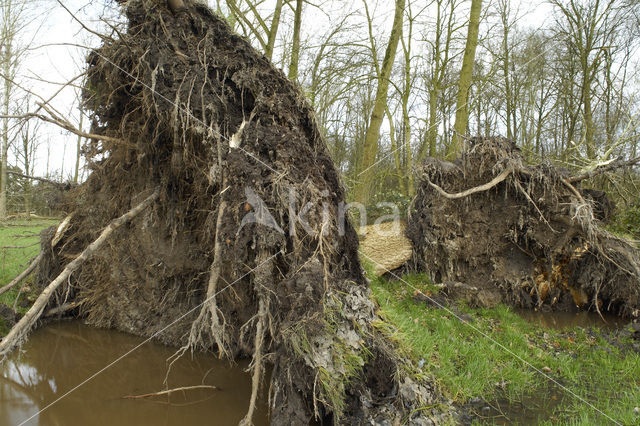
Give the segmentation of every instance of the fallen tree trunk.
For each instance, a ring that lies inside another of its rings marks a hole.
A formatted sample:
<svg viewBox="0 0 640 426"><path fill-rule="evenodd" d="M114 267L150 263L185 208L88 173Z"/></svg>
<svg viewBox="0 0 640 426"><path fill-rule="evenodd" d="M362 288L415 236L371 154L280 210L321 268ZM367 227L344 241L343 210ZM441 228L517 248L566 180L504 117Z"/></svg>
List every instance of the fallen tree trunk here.
<svg viewBox="0 0 640 426"><path fill-rule="evenodd" d="M569 177L567 180L570 183L577 183L587 179L589 179L599 175L605 173L621 168L633 166L634 165L640 163L640 157L637 157L629 160L625 160L619 159L614 161L606 165L600 166L582 174Z"/></svg>
<svg viewBox="0 0 640 426"><path fill-rule="evenodd" d="M81 254L68 264L62 272L43 290L29 310L0 342L0 357L4 358L9 353L22 342L42 313L52 295L69 277L76 270L94 253L103 245L115 230L135 217L151 205L159 196L159 189L156 189L153 193L137 206L118 218L113 220L101 233L99 237L86 248Z"/></svg>

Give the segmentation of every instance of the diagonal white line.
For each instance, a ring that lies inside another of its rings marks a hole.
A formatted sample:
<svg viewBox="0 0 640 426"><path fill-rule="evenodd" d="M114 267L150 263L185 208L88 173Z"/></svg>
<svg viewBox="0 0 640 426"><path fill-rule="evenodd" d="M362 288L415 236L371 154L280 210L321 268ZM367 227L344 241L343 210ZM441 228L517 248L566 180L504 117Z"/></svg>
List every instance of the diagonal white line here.
<svg viewBox="0 0 640 426"><path fill-rule="evenodd" d="M417 288L396 274L389 270L361 251L358 252L364 257L373 262L378 266L382 266L386 272L390 274L395 278L401 281L409 287L425 296L429 301L445 311L473 330L489 340L493 343L524 364L537 372L575 398L588 406L615 424L622 426L622 424L605 413L588 401L575 393L570 389L556 380L552 377L515 353L498 341L458 315L448 308L429 296L423 293Z"/></svg>
<svg viewBox="0 0 640 426"><path fill-rule="evenodd" d="M54 405L93 379L150 341L161 333L165 331L177 323L209 301L232 286L267 262L271 260L280 254L280 251L262 262L236 280L223 288L211 296L207 298L201 303L183 314L160 330L156 332L133 348L114 360L110 363L90 376L80 383L59 397L19 424L19 426L25 425L26 423Z"/></svg>

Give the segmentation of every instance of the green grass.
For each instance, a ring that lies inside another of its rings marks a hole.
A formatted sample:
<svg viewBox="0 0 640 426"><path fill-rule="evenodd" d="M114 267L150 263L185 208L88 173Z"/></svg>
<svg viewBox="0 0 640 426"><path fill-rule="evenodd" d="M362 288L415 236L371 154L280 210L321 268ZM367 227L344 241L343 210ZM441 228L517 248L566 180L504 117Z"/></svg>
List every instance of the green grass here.
<svg viewBox="0 0 640 426"><path fill-rule="evenodd" d="M399 329L398 338L400 343L423 368L424 372L434 376L446 396L463 405L477 396L487 401L506 401L513 406L520 404L530 405L537 422L569 424L608 424L610 420L570 393L574 393L623 424L640 424L640 416L634 413L634 407L640 406L640 356L631 350L621 350L609 343L597 329L592 333L580 328L559 331L541 328L526 321L503 305L493 309L470 309L460 305L459 310L473 318L470 325L466 325L446 310L432 307L413 299L414 290L402 281L388 282L375 276L371 284L373 293L380 306L380 314ZM434 293L438 289L431 286L424 275L410 275L405 280L422 291ZM569 390L560 389L532 367L549 372L550 376ZM630 338L618 338L623 347L631 348ZM520 407L509 423L518 422ZM534 408L534 404L552 407L547 409Z"/></svg>
<svg viewBox="0 0 640 426"><path fill-rule="evenodd" d="M39 244L39 234L42 229L57 224L57 221L51 220L13 220L0 224L0 287L8 283L28 266L30 261L37 255L40 249ZM16 288L0 295L0 302L12 306L20 288Z"/></svg>

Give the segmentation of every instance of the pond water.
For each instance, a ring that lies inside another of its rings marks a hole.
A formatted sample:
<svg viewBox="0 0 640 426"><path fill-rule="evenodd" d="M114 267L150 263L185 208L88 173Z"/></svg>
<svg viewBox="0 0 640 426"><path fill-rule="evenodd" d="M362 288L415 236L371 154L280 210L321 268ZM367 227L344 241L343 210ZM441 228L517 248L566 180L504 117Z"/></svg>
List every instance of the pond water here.
<svg viewBox="0 0 640 426"><path fill-rule="evenodd" d="M597 312L581 311L576 313L566 312L547 312L535 311L528 309L516 309L515 312L520 316L528 321L545 328L557 330L563 330L578 327L587 328L592 327L606 329L615 329L623 327L630 322L630 321L611 314L605 314L601 317Z"/></svg>
<svg viewBox="0 0 640 426"><path fill-rule="evenodd" d="M64 397L64 395L123 354L142 342L142 338L114 331L91 328L77 320L51 324L33 333L20 354L15 353L0 366L0 425L123 425L198 425L202 424L235 425L246 415L250 394L251 378L244 370L247 366L246 362L232 365L209 354L187 354L173 364L168 375L167 387L163 383L168 370L168 360L176 349L149 342ZM142 395L180 387L203 386L216 386L215 390L208 387L174 392L167 395L132 399L126 397ZM268 424L266 404L263 400L253 422L257 425Z"/></svg>

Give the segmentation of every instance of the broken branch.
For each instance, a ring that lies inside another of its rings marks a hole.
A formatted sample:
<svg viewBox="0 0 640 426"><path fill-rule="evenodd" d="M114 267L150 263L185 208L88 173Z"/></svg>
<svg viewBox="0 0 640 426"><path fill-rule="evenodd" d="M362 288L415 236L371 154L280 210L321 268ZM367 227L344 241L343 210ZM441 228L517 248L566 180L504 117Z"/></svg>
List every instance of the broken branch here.
<svg viewBox="0 0 640 426"><path fill-rule="evenodd" d="M566 180L570 183L576 183L582 181L618 168L626 167L634 165L640 162L640 157L637 157L631 160L623 161L619 159L608 164L594 168L594 169L582 174L570 177Z"/></svg>
<svg viewBox="0 0 640 426"><path fill-rule="evenodd" d="M36 118L49 123L54 124L76 135L90 139L96 139L114 143L123 143L123 141L119 139L103 135L93 134L84 132L74 127L71 123L56 116L50 117L37 113L24 113L26 114L14 115L0 115L0 118L20 119L25 120L33 118Z"/></svg>
<svg viewBox="0 0 640 426"><path fill-rule="evenodd" d="M40 177L26 175L18 172L11 171L7 171L7 173L16 176L32 180L36 180L42 182L50 184L54 186L59 187L61 188L65 186L63 183L58 182L48 179Z"/></svg>
<svg viewBox="0 0 640 426"><path fill-rule="evenodd" d="M29 310L0 343L0 356L5 356L18 345L25 337L42 313L52 295L60 285L64 283L75 270L94 253L99 249L115 230L135 217L152 204L159 197L160 191L157 187L154 192L142 202L132 209L123 215L113 220L102 232L98 238L94 241L77 257L68 264L65 268L42 292Z"/></svg>
<svg viewBox="0 0 640 426"><path fill-rule="evenodd" d="M203 389L214 390L218 390L218 388L214 386L208 385L195 385L197 386L180 387L152 393L137 395L130 395L121 397L124 399L140 399L152 397L157 396L169 395L173 393L191 390L198 390Z"/></svg>

